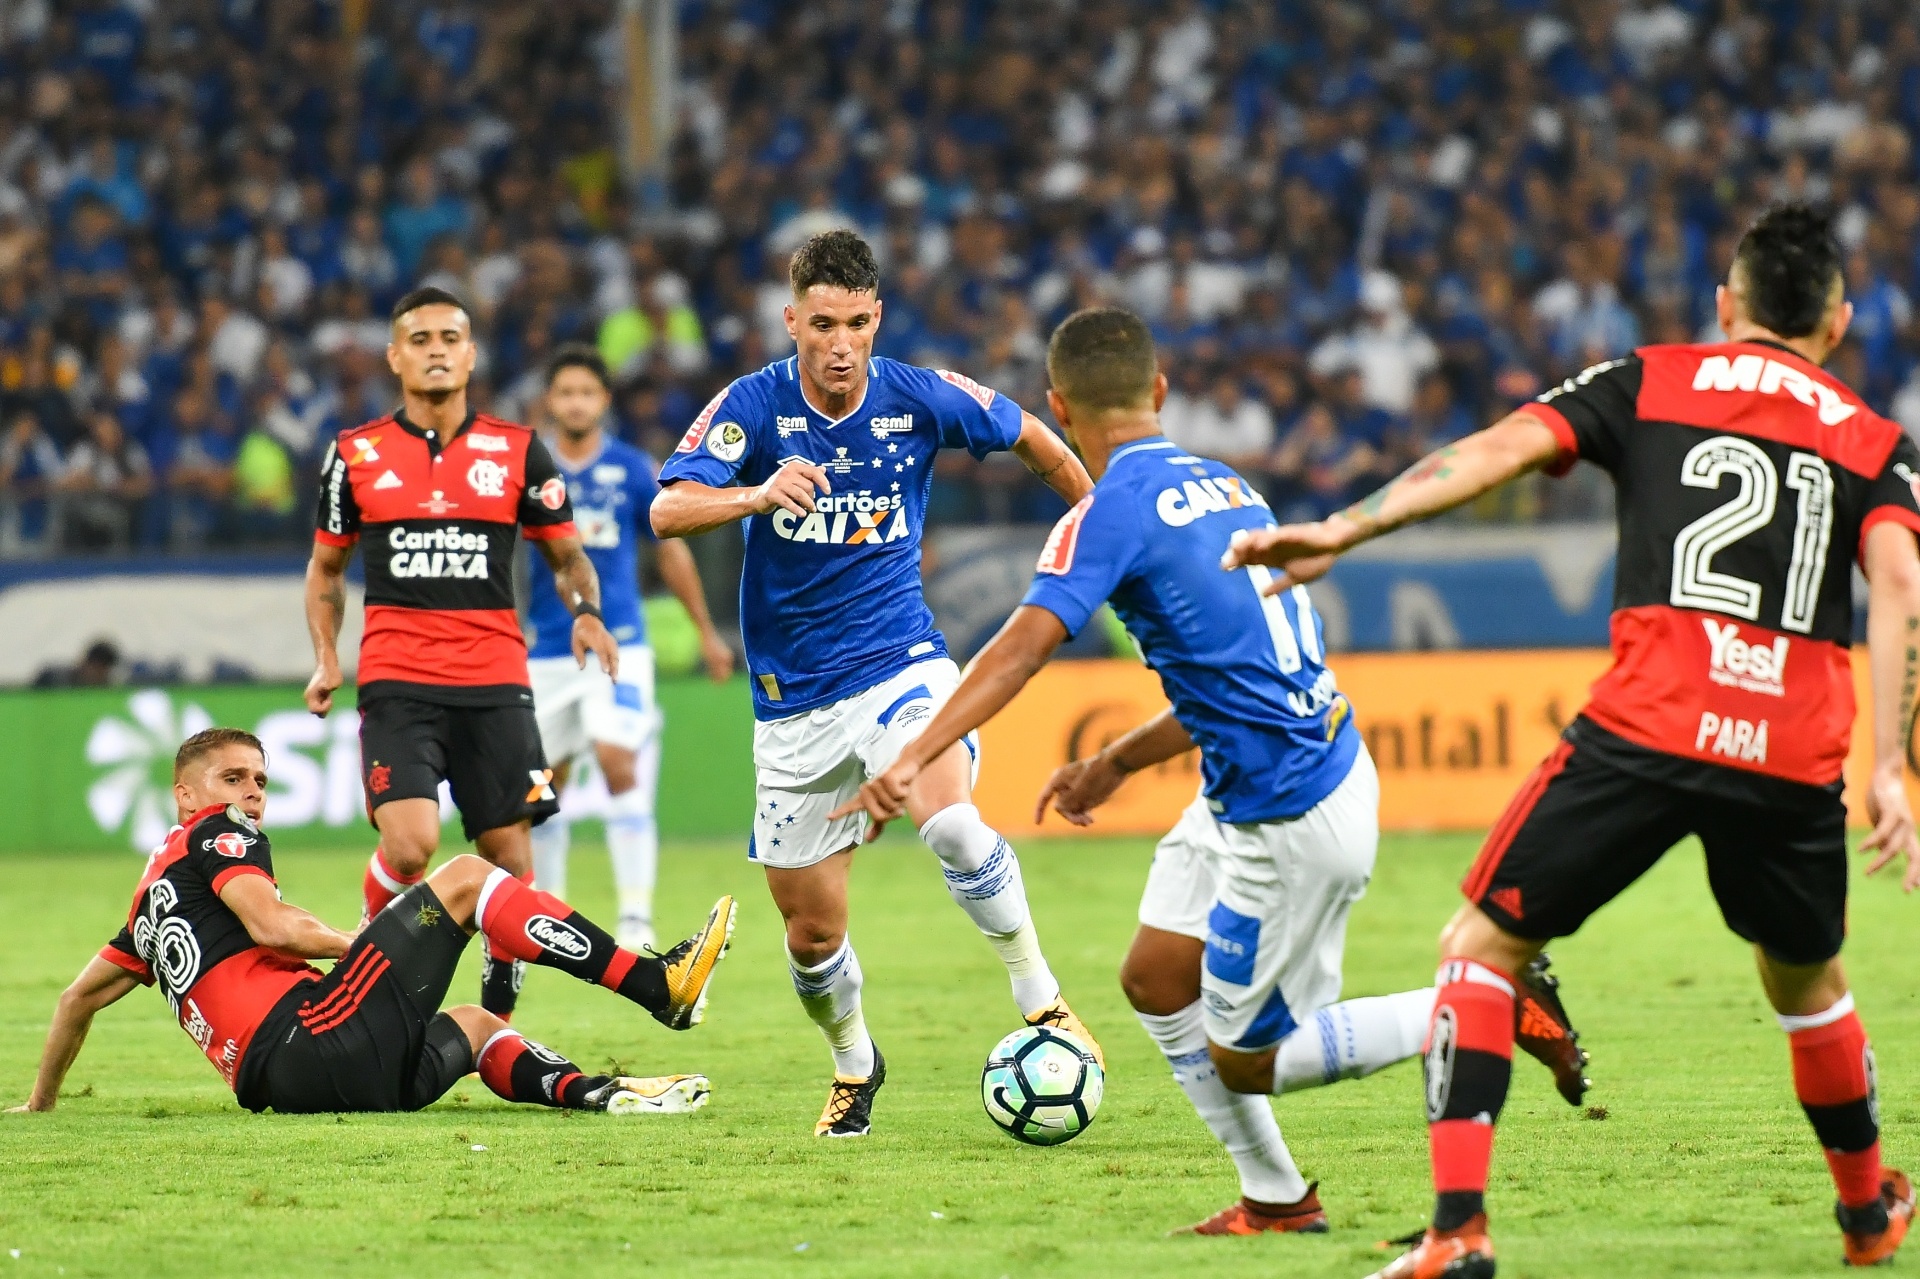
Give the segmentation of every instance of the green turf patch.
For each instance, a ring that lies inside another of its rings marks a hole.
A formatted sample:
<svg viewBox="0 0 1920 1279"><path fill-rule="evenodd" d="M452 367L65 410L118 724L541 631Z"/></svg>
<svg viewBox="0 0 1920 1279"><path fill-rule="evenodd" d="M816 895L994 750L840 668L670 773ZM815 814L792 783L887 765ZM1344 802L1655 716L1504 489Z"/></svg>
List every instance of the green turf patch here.
<svg viewBox="0 0 1920 1279"><path fill-rule="evenodd" d="M1421 1223L1429 1205L1418 1066L1279 1100L1280 1122L1304 1171L1318 1179L1335 1231L1322 1238L1167 1239L1163 1232L1212 1213L1237 1193L1230 1164L1189 1109L1114 982L1151 851L1146 840L1037 844L1022 849L1028 887L1053 966L1108 1053L1105 1109L1088 1134L1060 1149L1023 1148L997 1132L981 1113L976 1082L987 1049L1018 1022L997 960L947 898L931 856L904 837L859 854L851 929L866 971L868 1020L891 1068L870 1139L827 1144L810 1137L831 1064L786 981L777 916L738 845L675 845L663 857L662 933L695 926L718 892L741 894L741 922L703 1027L674 1036L607 993L544 970L530 976L519 1025L591 1069L613 1063L632 1073L702 1070L714 1080L714 1103L695 1117L617 1120L506 1106L472 1079L423 1115L282 1118L244 1114L153 992L140 990L99 1020L56 1115L0 1117L0 1275L381 1273L1018 1276L1179 1274L1358 1277L1381 1262L1371 1243ZM1565 1107L1544 1072L1523 1059L1502 1125L1491 1196L1503 1277L1798 1275L1832 1272L1840 1258L1824 1165L1790 1092L1785 1043L1760 997L1746 950L1719 925L1697 851L1689 845L1555 953L1567 1000L1595 1057L1589 1107ZM61 987L119 924L139 866L132 856L9 858L0 911L0 1088L24 1100L50 1008ZM1390 837L1349 937L1347 994L1382 993L1431 980L1434 934L1456 905L1453 883L1473 854L1471 839ZM1904 957L1912 906L1879 883L1856 886L1850 966L1878 1056L1890 1158L1909 1158L1915 1107L1905 1071L1920 1037L1920 995ZM285 894L342 924L353 918L364 848L280 857ZM604 855L577 849L572 879L587 913L611 916ZM476 955L453 996L476 997Z"/></svg>

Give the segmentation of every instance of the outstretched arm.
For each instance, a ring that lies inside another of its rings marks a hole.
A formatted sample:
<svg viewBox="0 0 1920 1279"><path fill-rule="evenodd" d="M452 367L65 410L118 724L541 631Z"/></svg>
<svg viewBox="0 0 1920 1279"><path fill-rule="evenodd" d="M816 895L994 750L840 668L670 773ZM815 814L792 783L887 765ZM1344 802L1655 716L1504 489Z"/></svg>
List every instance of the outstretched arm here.
<svg viewBox="0 0 1920 1279"><path fill-rule="evenodd" d="M1920 845L1904 782L1916 712L1920 699L1920 548L1911 529L1890 521L1874 525L1867 533L1864 560L1869 582L1868 638L1872 684L1874 764L1865 802L1874 828L1861 847L1878 853L1868 865L1868 873L1875 873L1899 856L1907 860L1903 886L1908 893L1920 886Z"/></svg>
<svg viewBox="0 0 1920 1279"><path fill-rule="evenodd" d="M699 634L703 660L710 678L716 682L724 682L732 673L733 653L713 625L703 587L690 549L679 538L657 542L657 564L662 580L686 609Z"/></svg>
<svg viewBox="0 0 1920 1279"><path fill-rule="evenodd" d="M53 1110L65 1077L80 1052L95 1015L130 992L139 981L125 969L95 955L60 997L46 1040L32 1093L26 1104L11 1108L16 1112Z"/></svg>
<svg viewBox="0 0 1920 1279"><path fill-rule="evenodd" d="M1093 482L1080 461L1063 441L1033 414L1023 412L1021 433L1010 449L1031 472L1071 506L1092 490Z"/></svg>
<svg viewBox="0 0 1920 1279"><path fill-rule="evenodd" d="M535 542L554 574L556 590L564 605L575 619L572 631L572 649L580 669L585 669L589 650L598 655L603 669L610 678L617 676L619 656L617 644L605 627L600 614L600 589L596 572L579 536L540 539Z"/></svg>
<svg viewBox="0 0 1920 1279"><path fill-rule="evenodd" d="M312 549L305 580L305 614L316 663L315 670L305 691L305 703L313 714L324 717L330 711L333 695L343 682L337 650L338 638L346 613L345 572L353 551L352 543L341 546L316 541Z"/></svg>
<svg viewBox="0 0 1920 1279"><path fill-rule="evenodd" d="M759 486L715 488L692 480L677 480L666 483L650 507L650 521L656 537L664 539L692 536L755 515L784 510L801 517L814 511L814 493L831 493L830 478L821 466L796 459L788 462Z"/></svg>
<svg viewBox="0 0 1920 1279"><path fill-rule="evenodd" d="M1120 737L1090 758L1075 760L1055 770L1039 795L1035 811L1035 824L1043 820L1049 801L1066 821L1082 827L1094 824L1090 811L1106 801L1129 775L1182 754L1195 746L1191 737L1169 709Z"/></svg>
<svg viewBox="0 0 1920 1279"><path fill-rule="evenodd" d="M1038 606L1022 605L989 644L970 663L959 686L922 733L906 746L893 767L864 784L858 796L829 815L829 821L865 809L873 821L868 840L877 838L884 824L905 812L908 792L921 769L1005 707L1067 637L1065 625L1051 612Z"/></svg>
<svg viewBox="0 0 1920 1279"><path fill-rule="evenodd" d="M1338 555L1365 541L1464 504L1518 476L1550 464L1562 451L1557 436L1538 416L1523 407L1481 431L1431 453L1388 484L1354 505L1317 523L1238 532L1221 565L1230 570L1252 563L1285 568L1265 590L1270 595L1324 575Z"/></svg>

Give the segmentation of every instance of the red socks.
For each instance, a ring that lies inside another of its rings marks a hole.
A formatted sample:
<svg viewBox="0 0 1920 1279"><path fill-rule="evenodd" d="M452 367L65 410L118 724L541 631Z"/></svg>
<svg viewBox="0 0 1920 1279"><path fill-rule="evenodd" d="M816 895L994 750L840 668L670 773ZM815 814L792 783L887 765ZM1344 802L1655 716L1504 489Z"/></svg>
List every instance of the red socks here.
<svg viewBox="0 0 1920 1279"><path fill-rule="evenodd" d="M369 921L402 893L423 880L425 870L408 876L395 871L385 859L383 847L376 847L363 878L363 908Z"/></svg>
<svg viewBox="0 0 1920 1279"><path fill-rule="evenodd" d="M585 1093L607 1081L605 1076L587 1077L568 1059L510 1029L502 1029L489 1038L477 1056L476 1067L484 1083L501 1098L514 1102L566 1108L579 1108Z"/></svg>
<svg viewBox="0 0 1920 1279"><path fill-rule="evenodd" d="M578 978L618 992L654 1012L666 1007L668 1002L663 965L619 947L608 933L553 895L534 888L497 868L482 887L476 911L476 922L485 935L492 953L560 969Z"/></svg>
<svg viewBox="0 0 1920 1279"><path fill-rule="evenodd" d="M1789 1038L1795 1091L1825 1153L1841 1204L1854 1208L1880 1201L1882 1177L1873 1059L1864 1028L1855 1012L1853 997L1849 993L1825 1012L1806 1016L1779 1015L1778 1019Z"/></svg>
<svg viewBox="0 0 1920 1279"><path fill-rule="evenodd" d="M1433 1224L1438 1231L1455 1231L1484 1210L1484 1196L1490 1165L1495 1124L1505 1101L1510 1081L1516 997L1509 976L1470 960L1451 958L1443 961L1436 976L1437 994L1423 1057L1432 1168L1437 1198Z"/></svg>

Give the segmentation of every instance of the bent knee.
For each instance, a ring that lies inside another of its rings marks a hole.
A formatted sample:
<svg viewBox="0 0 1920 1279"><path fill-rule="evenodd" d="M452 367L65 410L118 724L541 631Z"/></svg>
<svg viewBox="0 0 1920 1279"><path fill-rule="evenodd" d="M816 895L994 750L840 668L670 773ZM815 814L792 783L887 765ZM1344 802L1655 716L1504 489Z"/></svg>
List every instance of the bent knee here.
<svg viewBox="0 0 1920 1279"><path fill-rule="evenodd" d="M829 958L841 948L845 941L846 934L843 926L831 921L797 915L787 919L786 934L787 949L794 959L807 966L813 966Z"/></svg>
<svg viewBox="0 0 1920 1279"><path fill-rule="evenodd" d="M1223 1084L1232 1092L1244 1094L1266 1094L1272 1092L1276 1048L1253 1054L1244 1053L1209 1042L1209 1055Z"/></svg>
<svg viewBox="0 0 1920 1279"><path fill-rule="evenodd" d="M1137 1012L1153 1016L1169 1016L1187 1008L1199 998L1198 981L1188 979L1188 975L1170 973L1164 969L1134 963L1129 960L1120 970L1119 979L1122 990L1130 1005Z"/></svg>

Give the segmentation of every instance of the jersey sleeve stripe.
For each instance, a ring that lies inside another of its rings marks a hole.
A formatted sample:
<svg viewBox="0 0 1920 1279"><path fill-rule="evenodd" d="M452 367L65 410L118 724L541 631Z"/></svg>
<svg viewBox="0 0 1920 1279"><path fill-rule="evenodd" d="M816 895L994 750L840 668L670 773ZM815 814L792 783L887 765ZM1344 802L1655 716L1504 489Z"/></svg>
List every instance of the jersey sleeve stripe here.
<svg viewBox="0 0 1920 1279"><path fill-rule="evenodd" d="M578 536L576 524L571 521L550 525L524 525L522 531L523 537L530 541L558 540L562 538Z"/></svg>
<svg viewBox="0 0 1920 1279"><path fill-rule="evenodd" d="M338 548L352 547L357 542L358 538L357 534L342 535L333 533L323 529L315 531L315 539L316 543Z"/></svg>
<svg viewBox="0 0 1920 1279"><path fill-rule="evenodd" d="M235 865L223 869L213 877L211 884L214 892L218 894L226 884L238 875L255 874L267 878L271 883L272 876L262 867L250 865Z"/></svg>
<svg viewBox="0 0 1920 1279"><path fill-rule="evenodd" d="M1920 535L1920 515L1895 505L1884 505L1869 512L1862 522L1857 557L1864 566L1867 534L1878 524L1892 522L1903 525Z"/></svg>
<svg viewBox="0 0 1920 1279"><path fill-rule="evenodd" d="M1579 458L1579 447L1577 438L1570 423L1561 411L1550 405L1538 402L1529 402L1518 410L1532 415L1549 428L1559 445L1560 453L1546 468L1548 474L1556 477L1565 474Z"/></svg>
<svg viewBox="0 0 1920 1279"><path fill-rule="evenodd" d="M153 979L148 965L136 957L127 955L111 945L102 948L99 953L99 957L125 970L145 984L152 984Z"/></svg>

